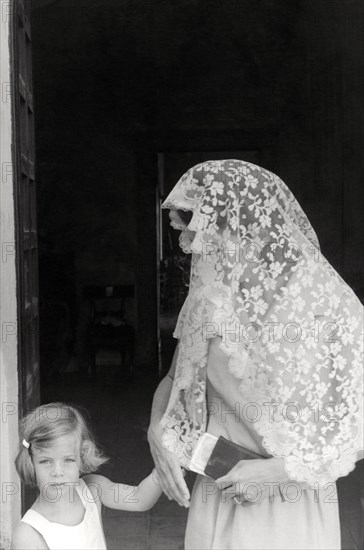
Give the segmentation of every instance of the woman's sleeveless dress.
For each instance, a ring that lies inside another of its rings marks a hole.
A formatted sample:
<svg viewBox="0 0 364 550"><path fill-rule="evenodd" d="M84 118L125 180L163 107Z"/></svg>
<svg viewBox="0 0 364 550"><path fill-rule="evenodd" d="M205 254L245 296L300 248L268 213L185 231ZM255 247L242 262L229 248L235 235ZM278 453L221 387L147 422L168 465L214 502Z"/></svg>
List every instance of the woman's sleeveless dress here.
<svg viewBox="0 0 364 550"><path fill-rule="evenodd" d="M271 503L267 497L252 504L236 505L230 497L222 501L221 495L210 478L198 475L192 495L185 540L185 550L233 550L336 550L340 549L340 526L336 487L335 483L315 491L306 484L282 484L284 502L277 491ZM253 405L247 408L238 389L236 378L229 373L227 365L227 357L219 347L220 340L216 337L210 344L207 368L207 398L209 418L207 431L217 436L222 435L232 441L264 456L269 456L262 445L262 438L255 432L253 420L260 411Z"/></svg>
<svg viewBox="0 0 364 550"><path fill-rule="evenodd" d="M65 525L50 521L40 514L32 509L28 510L22 519L22 521L28 524L41 534L50 550L106 550L106 545L101 520L97 506L89 489L84 481L80 478L79 485L75 487L85 508L85 514L82 522L74 526Z"/></svg>

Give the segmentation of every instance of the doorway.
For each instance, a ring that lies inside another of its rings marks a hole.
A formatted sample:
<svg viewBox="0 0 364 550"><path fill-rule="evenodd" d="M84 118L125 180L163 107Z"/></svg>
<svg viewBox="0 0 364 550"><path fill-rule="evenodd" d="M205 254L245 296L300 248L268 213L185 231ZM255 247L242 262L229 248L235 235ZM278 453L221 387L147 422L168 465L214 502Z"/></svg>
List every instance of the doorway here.
<svg viewBox="0 0 364 550"><path fill-rule="evenodd" d="M121 10L119 2L98 2L37 0L33 14L39 127L38 181L42 206L41 214L48 213L47 224L39 239L50 238L41 248L56 246L55 271L58 275L62 297L70 302L69 314L60 304L57 320L72 328L76 286L97 268L102 286L111 270L123 268L123 283L135 276L135 256L139 253L139 299L142 285L150 295L155 293L155 265L159 270L163 259L163 233L169 222L163 223L160 204L178 179L190 166L210 158L243 158L288 176L307 203L309 211L319 192L330 200L325 201L334 215L317 217L323 235L332 243L337 243L336 204L333 193L338 192L342 169L337 144L343 140L340 132L323 133L327 117L335 124L340 122L340 111L332 112L326 105L327 90L332 104L339 105L337 90L325 61L331 56L328 37L336 44L336 36L324 5L325 17L315 17L317 7L309 17L297 17L298 11L285 4L274 6L275 15L253 3L233 3L223 16L229 33L221 32L221 7L209 3L209 18L204 18L197 3L182 2L179 6L160 15L158 2L126 2ZM134 457L148 454L145 436L152 389L141 396L140 388L157 381L143 378L141 384L117 394L114 387L105 387L101 393L95 386L54 384L50 398L85 400L100 436L116 459L120 448L123 452L123 475L126 481L141 478L151 464L141 465ZM155 315L154 299L141 302L138 322L146 357L155 343L157 332L149 330L148 318ZM170 334L187 289L183 271L177 264L175 272L183 279L176 282L177 295L162 305L172 314L166 321ZM159 152L159 170L147 171L143 182L138 181L139 158L151 150ZM151 233L141 248L136 220L141 210L130 206L143 201L147 213L144 234ZM154 204L158 172L157 213L160 229L159 254L155 262ZM322 57L306 58L307 40L315 47L318 36L322 47ZM63 330L62 353L56 357L68 363L69 330ZM234 152L233 147L246 147L253 143L261 149L252 159L244 151ZM347 90L360 71L348 70L353 65L341 54L344 69L350 73ZM351 27L342 16L346 26L342 40L354 40ZM176 249L177 236L170 230L171 250ZM119 243L117 258L109 257L115 243ZM360 140L351 140L348 134L345 139L360 149ZM241 19L251 32L241 33ZM69 256L67 242L77 251ZM315 85L315 73L320 74L320 86ZM167 341L163 348L170 354L172 347ZM259 16L261 33L254 31ZM331 178L322 177L329 165ZM139 402L146 402L140 417ZM229 139L223 137L224 128L228 128ZM320 20L325 22L326 28L321 33ZM346 90L346 102L354 100ZM135 162L135 151L143 151ZM315 173L316 180L303 177ZM46 276L42 288L49 288ZM331 70L341 70L335 62ZM187 142L190 153L182 148ZM162 369L168 368L168 356ZM154 145L163 140L163 147Z"/></svg>

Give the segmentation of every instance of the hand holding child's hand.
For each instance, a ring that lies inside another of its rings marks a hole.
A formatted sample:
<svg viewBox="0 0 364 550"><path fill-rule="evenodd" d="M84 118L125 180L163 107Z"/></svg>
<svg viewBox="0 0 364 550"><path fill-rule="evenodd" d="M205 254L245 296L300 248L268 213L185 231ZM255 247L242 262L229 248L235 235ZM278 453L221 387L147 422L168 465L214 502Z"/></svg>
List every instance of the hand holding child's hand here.
<svg viewBox="0 0 364 550"><path fill-rule="evenodd" d="M162 489L169 499L173 499L181 506L189 507L189 500L190 496L189 491L183 477L183 472L176 456L165 448L162 443L162 431L160 425L156 426L150 425L148 432L148 439L151 451Z"/></svg>

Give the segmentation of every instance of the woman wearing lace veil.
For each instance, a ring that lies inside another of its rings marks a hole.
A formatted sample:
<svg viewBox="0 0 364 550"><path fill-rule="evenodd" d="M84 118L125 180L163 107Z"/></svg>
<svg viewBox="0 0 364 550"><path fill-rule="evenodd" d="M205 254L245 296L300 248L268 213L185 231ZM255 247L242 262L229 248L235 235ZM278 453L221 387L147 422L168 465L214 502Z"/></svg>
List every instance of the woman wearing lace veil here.
<svg viewBox="0 0 364 550"><path fill-rule="evenodd" d="M178 182L162 206L171 210L172 225L181 231L180 244L184 251L192 254L189 293L180 313L174 335L179 340L170 372L161 382L155 394L148 436L154 460L166 495L188 507L189 494L180 468L188 468L197 442L205 432L225 438L260 455L261 459L241 461L216 482L199 474L193 490L186 533L186 549L340 549L340 529L335 480L353 470L362 448L362 391L363 309L356 296L322 255L316 235L299 204L280 178L259 166L236 160L207 161L190 169Z"/></svg>

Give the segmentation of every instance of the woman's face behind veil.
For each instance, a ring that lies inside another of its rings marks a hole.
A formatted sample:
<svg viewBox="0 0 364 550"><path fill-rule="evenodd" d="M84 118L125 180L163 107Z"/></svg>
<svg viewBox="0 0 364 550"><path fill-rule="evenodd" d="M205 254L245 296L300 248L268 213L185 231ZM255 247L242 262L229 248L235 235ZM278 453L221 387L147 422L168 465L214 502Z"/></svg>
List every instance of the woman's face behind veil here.
<svg viewBox="0 0 364 550"><path fill-rule="evenodd" d="M190 222L192 218L193 213L190 211L177 210L177 214L186 225L187 226Z"/></svg>
<svg viewBox="0 0 364 550"><path fill-rule="evenodd" d="M184 286L188 287L189 285L191 262L191 257L189 248L195 234L195 232L189 231L187 227L191 220L193 215L193 211L175 210L169 210L169 217L171 221L171 226L178 231L182 231L179 238L180 251L175 256L174 263L182 272L182 278Z"/></svg>
<svg viewBox="0 0 364 550"><path fill-rule="evenodd" d="M179 210L170 210L169 212L169 216L172 222L176 223L175 224L181 226L175 229L186 229L192 218L192 213L191 211Z"/></svg>
<svg viewBox="0 0 364 550"><path fill-rule="evenodd" d="M169 213L169 219L170 217L172 227L173 227L178 230L185 230L190 222L193 214L192 211L174 210L170 210Z"/></svg>

